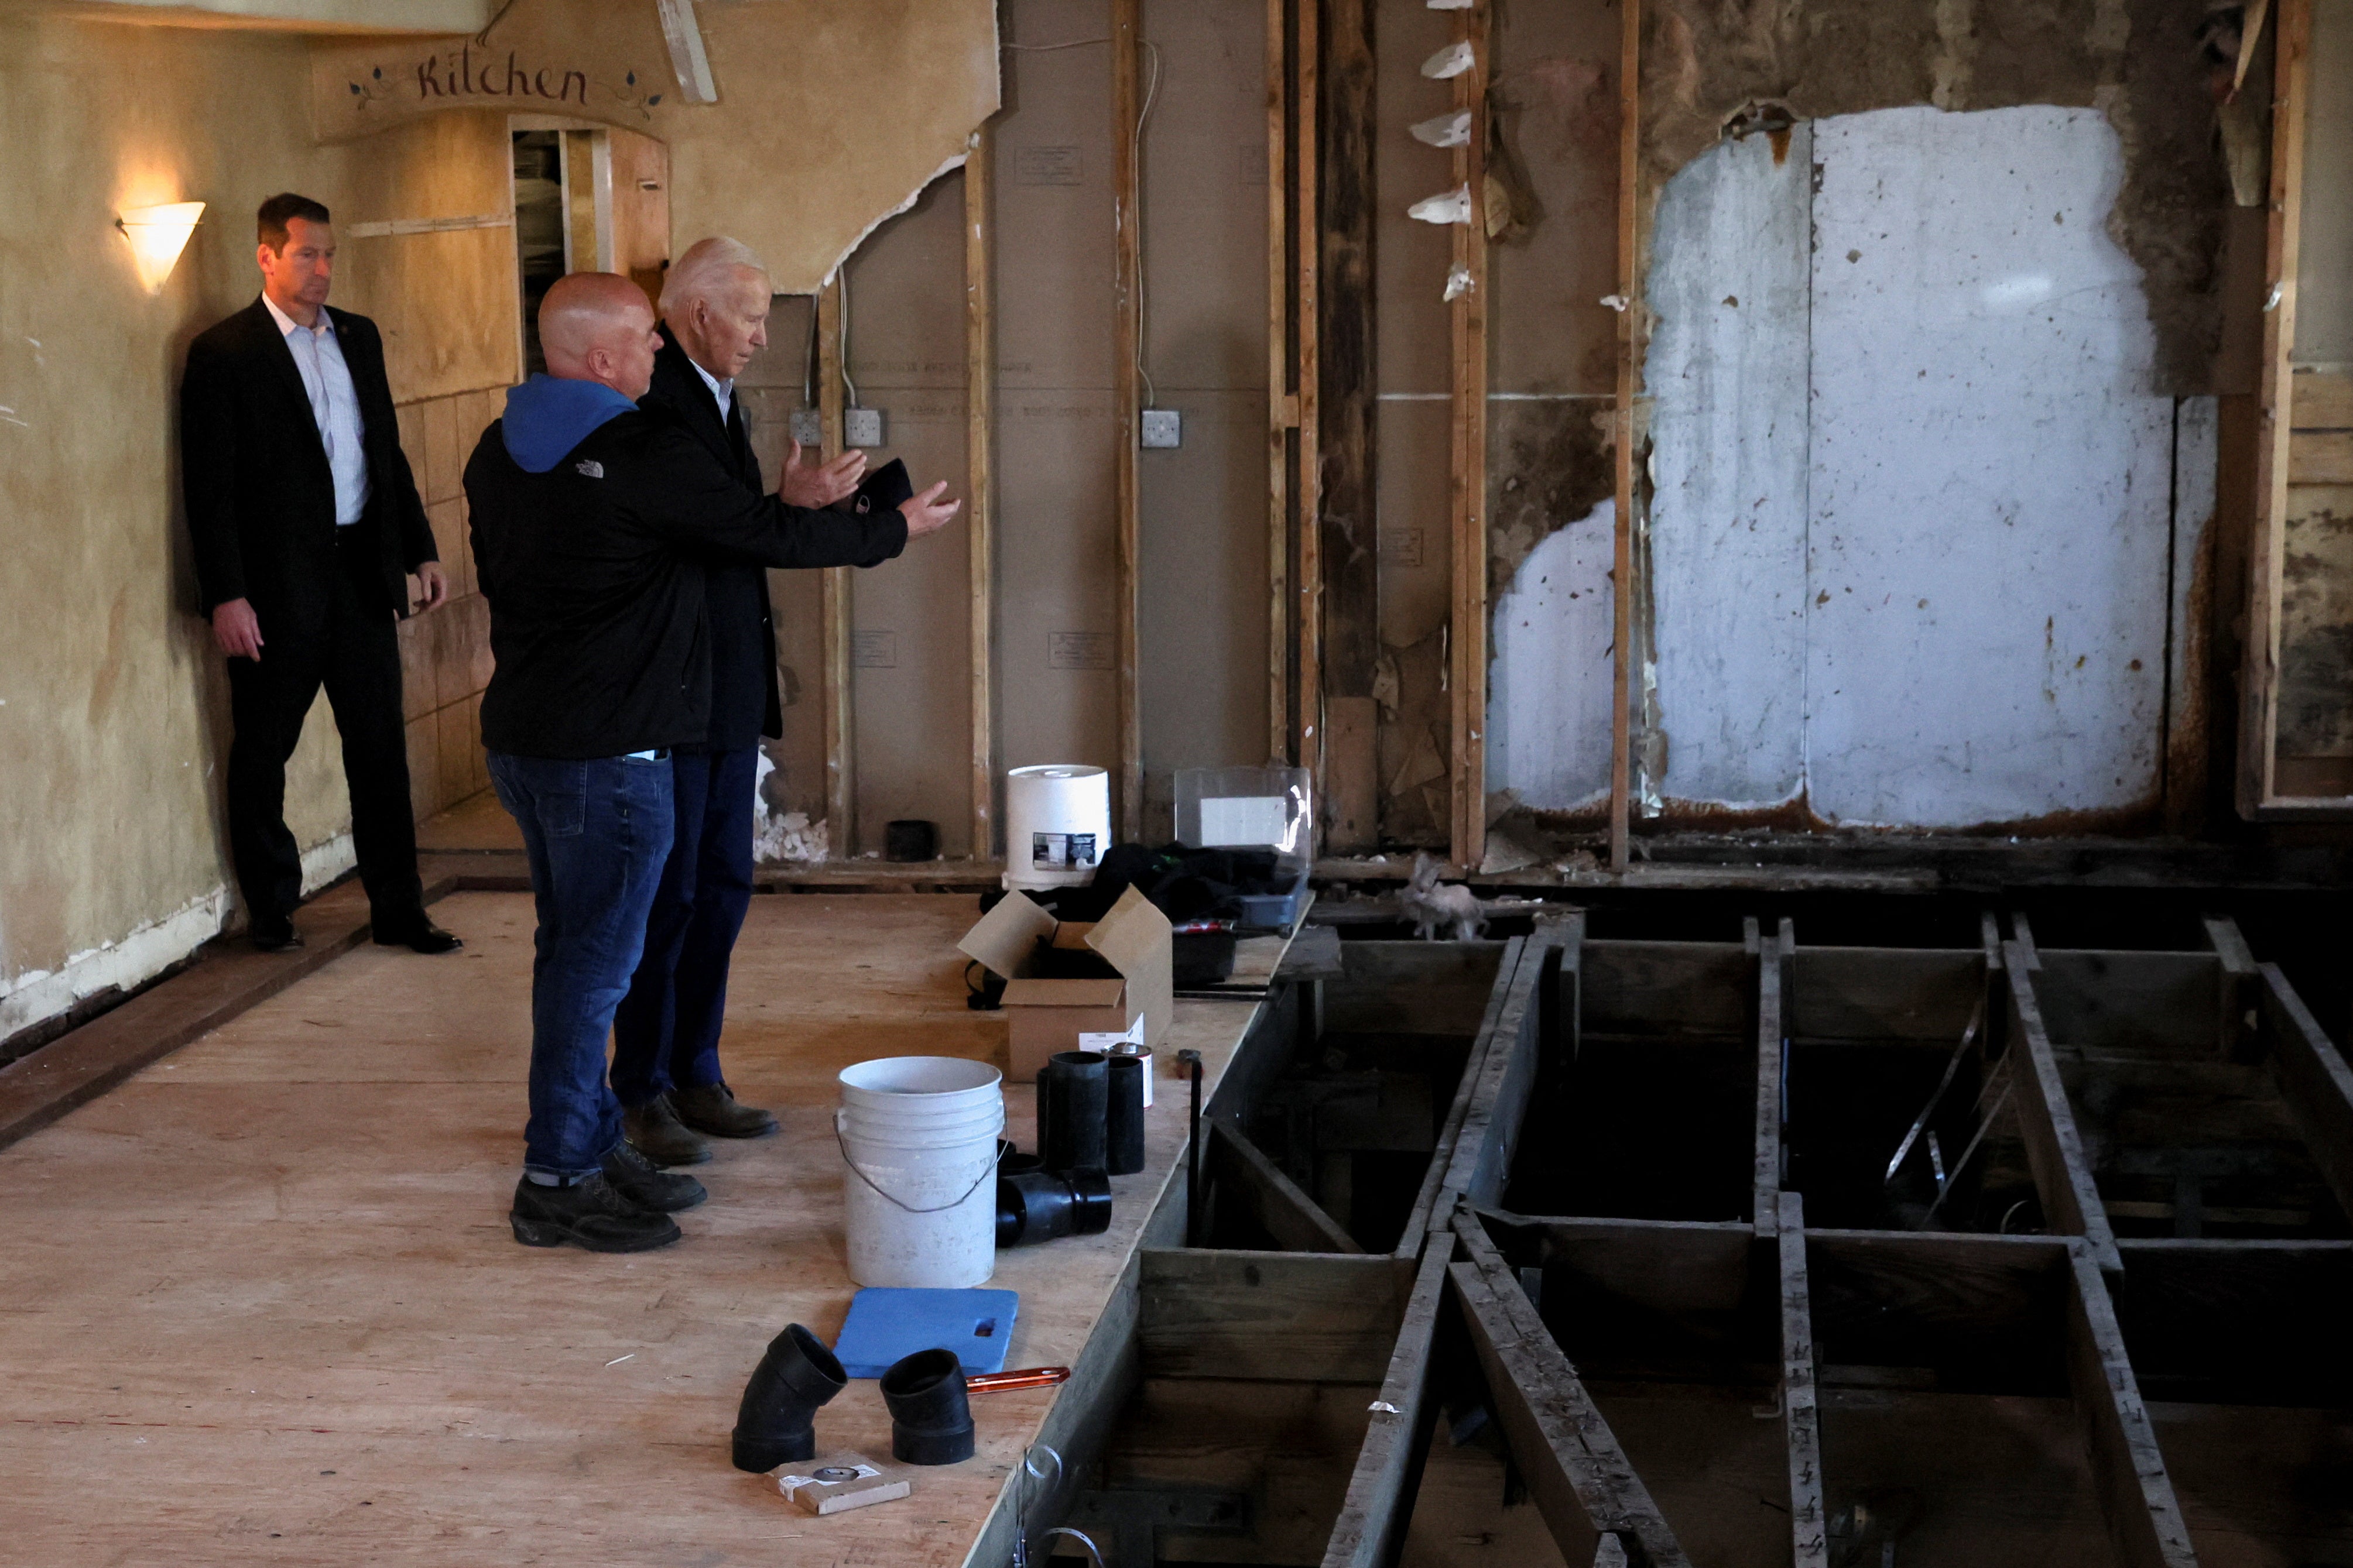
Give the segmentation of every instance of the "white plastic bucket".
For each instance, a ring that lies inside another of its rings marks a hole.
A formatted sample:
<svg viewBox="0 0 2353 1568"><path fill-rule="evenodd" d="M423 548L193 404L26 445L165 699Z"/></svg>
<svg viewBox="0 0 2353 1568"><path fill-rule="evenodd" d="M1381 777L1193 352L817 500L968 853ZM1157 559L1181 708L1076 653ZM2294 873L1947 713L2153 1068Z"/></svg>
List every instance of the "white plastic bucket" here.
<svg viewBox="0 0 2353 1568"><path fill-rule="evenodd" d="M842 1102L836 1115L838 1138L847 1166L844 1181L849 1272L860 1286L958 1289L980 1285L994 1272L996 1212L994 1173L1004 1114L1000 1072L985 1063L953 1058L900 1057L860 1062L839 1074Z"/></svg>

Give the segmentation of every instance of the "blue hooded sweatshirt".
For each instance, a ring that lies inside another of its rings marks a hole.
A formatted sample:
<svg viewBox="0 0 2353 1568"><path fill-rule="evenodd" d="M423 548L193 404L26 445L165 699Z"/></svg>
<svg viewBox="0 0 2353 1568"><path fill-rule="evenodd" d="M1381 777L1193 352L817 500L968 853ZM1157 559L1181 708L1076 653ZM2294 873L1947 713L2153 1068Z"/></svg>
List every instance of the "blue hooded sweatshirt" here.
<svg viewBox="0 0 2353 1568"><path fill-rule="evenodd" d="M508 389L502 425L502 441L510 456L525 471L535 474L549 472L592 432L618 416L638 411L638 405L620 393L599 383L533 374L525 384Z"/></svg>

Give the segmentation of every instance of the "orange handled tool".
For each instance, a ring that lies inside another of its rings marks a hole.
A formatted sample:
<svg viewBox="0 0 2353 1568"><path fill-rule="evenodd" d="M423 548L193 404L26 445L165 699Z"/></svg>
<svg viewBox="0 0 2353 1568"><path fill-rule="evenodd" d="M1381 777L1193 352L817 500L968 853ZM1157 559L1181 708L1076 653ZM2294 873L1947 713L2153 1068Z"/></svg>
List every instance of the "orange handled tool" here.
<svg viewBox="0 0 2353 1568"><path fill-rule="evenodd" d="M1069 1367L1053 1366L1015 1370L968 1376L965 1381L966 1394L975 1394L1009 1390L1050 1386L1066 1382L1071 1374Z"/></svg>

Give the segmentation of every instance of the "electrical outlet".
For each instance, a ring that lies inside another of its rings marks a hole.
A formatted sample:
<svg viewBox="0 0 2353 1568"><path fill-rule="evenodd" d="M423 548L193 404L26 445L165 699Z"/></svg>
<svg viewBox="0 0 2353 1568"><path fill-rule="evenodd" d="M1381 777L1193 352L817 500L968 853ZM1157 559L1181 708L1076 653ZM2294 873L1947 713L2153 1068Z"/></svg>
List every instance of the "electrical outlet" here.
<svg viewBox="0 0 2353 1568"><path fill-rule="evenodd" d="M822 416L819 410L813 408L799 408L792 411L789 419L789 438L804 447L812 449L821 447L823 444Z"/></svg>
<svg viewBox="0 0 2353 1568"><path fill-rule="evenodd" d="M1141 411L1140 446L1146 448L1176 448L1181 446L1181 414L1176 409L1146 408Z"/></svg>
<svg viewBox="0 0 2353 1568"><path fill-rule="evenodd" d="M884 443L884 423L882 411L875 408L846 408L843 413L845 446L849 447L870 448L881 447Z"/></svg>

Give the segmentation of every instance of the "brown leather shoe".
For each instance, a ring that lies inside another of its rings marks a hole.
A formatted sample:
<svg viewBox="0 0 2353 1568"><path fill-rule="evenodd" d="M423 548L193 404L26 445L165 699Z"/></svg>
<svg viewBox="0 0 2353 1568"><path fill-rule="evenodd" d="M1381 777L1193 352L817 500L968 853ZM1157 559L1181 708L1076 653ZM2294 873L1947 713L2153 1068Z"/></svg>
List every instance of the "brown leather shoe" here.
<svg viewBox="0 0 2353 1568"><path fill-rule="evenodd" d="M680 1121L695 1131L713 1136L744 1139L765 1137L777 1131L779 1124L776 1116L767 1110L739 1104L727 1086L723 1084L675 1089L670 1095Z"/></svg>
<svg viewBox="0 0 2353 1568"><path fill-rule="evenodd" d="M624 1140L657 1166L670 1167L708 1163L713 1156L707 1143L681 1122L667 1096L659 1096L642 1107L623 1110Z"/></svg>

